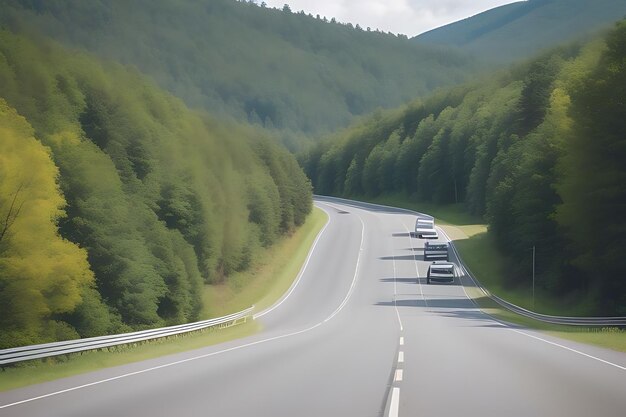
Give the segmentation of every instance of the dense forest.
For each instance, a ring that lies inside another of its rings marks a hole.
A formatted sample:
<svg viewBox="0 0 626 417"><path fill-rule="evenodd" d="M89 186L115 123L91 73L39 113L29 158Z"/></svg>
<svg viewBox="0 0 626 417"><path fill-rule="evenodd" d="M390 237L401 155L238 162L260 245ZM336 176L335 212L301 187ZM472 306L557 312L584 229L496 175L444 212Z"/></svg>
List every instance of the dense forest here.
<svg viewBox="0 0 626 417"><path fill-rule="evenodd" d="M544 290L555 295L582 293L596 301L596 313L626 315L626 281L623 273L626 269L626 189L626 139L623 134L626 130L626 21L622 21L604 38L585 44L555 50L484 81L442 91L425 100L416 101L396 111L380 112L330 138L300 157L317 193L347 196L376 196L386 193L399 193L413 200L445 204L462 202L471 213L485 217L500 249L513 259L507 285L514 285L530 267L529 248L535 246L542 262L537 265Z"/></svg>
<svg viewBox="0 0 626 417"><path fill-rule="evenodd" d="M17 0L0 0L0 24L13 30L39 33L73 47L83 48L104 58L133 66L194 108L204 108L219 116L227 115L277 131L285 144L294 149L306 141L305 136L347 126L354 115L366 114L380 107L394 107L442 86L458 83L477 67L466 55L440 46L418 45L407 38L338 22L331 16L311 16L285 8L281 10L263 7L254 3L229 0L99 0L86 2L82 0L31 1Z"/></svg>
<svg viewBox="0 0 626 417"><path fill-rule="evenodd" d="M412 38L417 43L461 48L483 61L505 63L528 58L547 48L574 40L580 41L582 37L596 36L598 30L603 30L621 17L626 17L626 0L527 0L507 4L433 30Z"/></svg>
<svg viewBox="0 0 626 417"><path fill-rule="evenodd" d="M596 312L626 314L626 283L623 279L626 222L620 217L626 207L624 156L626 23L620 23L607 37L558 49L484 80L458 85L485 66L466 53L440 45L426 45L400 36L341 23L332 18L231 0L44 1L34 0L0 0L0 337L0 348L186 322L197 319L202 307L200 286L226 282L233 273L248 269L262 250L303 223L312 206L311 183L292 154L276 144L279 140L292 150L302 149L314 137L349 125L357 115L374 113L301 154L301 163L320 194L370 197L393 192L418 201L464 204L469 212L485 218L501 249L515 261L508 282L513 286L529 262L528 248L535 245L542 262L538 269L544 289L555 294L585 292L602 301ZM472 20L471 27L486 34L508 26L511 14L492 20ZM418 96L428 97L390 111L376 108L396 106Z"/></svg>
<svg viewBox="0 0 626 417"><path fill-rule="evenodd" d="M301 224L311 209L311 185L293 156L255 129L227 122L220 122L206 114L192 111L134 71L113 63L104 64L83 53L69 52L55 44L0 31L0 258L0 348L179 323L197 319L201 306L199 288L204 284L224 282L232 272L246 269L262 247L270 246L277 238Z"/></svg>

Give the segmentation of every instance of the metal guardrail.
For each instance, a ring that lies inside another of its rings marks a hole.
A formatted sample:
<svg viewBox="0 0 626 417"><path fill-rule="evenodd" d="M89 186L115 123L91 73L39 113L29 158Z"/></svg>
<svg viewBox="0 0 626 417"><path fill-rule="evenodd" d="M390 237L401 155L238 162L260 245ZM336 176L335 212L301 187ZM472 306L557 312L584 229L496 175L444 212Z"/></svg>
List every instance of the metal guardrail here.
<svg viewBox="0 0 626 417"><path fill-rule="evenodd" d="M466 275L471 279L475 286L479 289L489 298L505 309L522 316L546 323L577 326L600 327L626 327L626 317L579 317L557 316L543 314L532 311L516 305L505 300L489 292L480 282L464 263L459 253L452 240L446 235L456 256ZM372 203L363 203L336 197L328 197L331 199L339 200L348 205L361 208L366 207L378 207L390 209L396 212L402 212L422 216L433 217L413 210ZM323 196L315 196L322 199L327 197Z"/></svg>
<svg viewBox="0 0 626 417"><path fill-rule="evenodd" d="M245 310L222 317L179 325L121 334L96 337L25 346L0 350L0 366L30 360L81 352L146 341L205 329L213 327L227 327L237 324L241 321L245 321L251 316L254 306Z"/></svg>
<svg viewBox="0 0 626 417"><path fill-rule="evenodd" d="M581 326L620 327L626 326L626 317L572 317L547 315L534 312L515 305L506 301L495 295L491 294L490 297L500 305L511 311L524 316L548 323Z"/></svg>
<svg viewBox="0 0 626 417"><path fill-rule="evenodd" d="M505 309L522 316L543 322L552 324L556 324L577 326L610 327L621 327L626 326L626 317L580 317L558 316L543 314L532 311L516 305L501 298L488 291L480 282L468 267L464 264L460 255L452 240L451 245L460 264L461 264L466 276L470 278L476 287L482 291L486 296Z"/></svg>

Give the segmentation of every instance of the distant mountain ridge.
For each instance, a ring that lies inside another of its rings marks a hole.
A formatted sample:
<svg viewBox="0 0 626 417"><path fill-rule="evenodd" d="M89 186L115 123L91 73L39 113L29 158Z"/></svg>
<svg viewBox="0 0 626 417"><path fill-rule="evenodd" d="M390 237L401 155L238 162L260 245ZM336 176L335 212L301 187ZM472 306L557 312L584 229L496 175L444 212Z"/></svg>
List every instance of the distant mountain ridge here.
<svg viewBox="0 0 626 417"><path fill-rule="evenodd" d="M416 43L455 47L470 53L481 59L493 62L506 63L519 59L528 58L542 50L547 49L562 43L581 38L609 26L626 15L626 0L529 0L507 4L445 26L426 32L413 38Z"/></svg>

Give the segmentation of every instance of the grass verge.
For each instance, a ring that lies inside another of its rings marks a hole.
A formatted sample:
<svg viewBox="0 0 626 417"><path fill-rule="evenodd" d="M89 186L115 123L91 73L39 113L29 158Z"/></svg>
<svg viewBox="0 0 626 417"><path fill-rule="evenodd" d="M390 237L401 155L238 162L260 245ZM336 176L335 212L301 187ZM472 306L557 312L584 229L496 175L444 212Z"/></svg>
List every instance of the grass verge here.
<svg viewBox="0 0 626 417"><path fill-rule="evenodd" d="M304 262L314 240L327 221L327 214L315 207L313 212L302 227L290 236L283 239L264 251L248 272L238 274L232 278L231 283L217 286L206 286L203 292L203 302L210 307L201 312L204 317L218 317L256 305L258 311L273 304L288 290ZM204 347L251 335L260 329L259 323L248 321L247 323L219 330L208 329L204 331L181 335L174 338L160 339L130 346L125 345L101 351L89 351L84 353L27 362L0 371L0 391L8 390L79 374Z"/></svg>
<svg viewBox="0 0 626 417"><path fill-rule="evenodd" d="M542 322L518 315L502 308L497 303L474 290L466 290L480 308L484 312L501 321L518 325L527 328L541 331L549 335L573 341L597 346L622 352L626 352L626 330L611 327L605 328L595 328L572 326L556 325Z"/></svg>
<svg viewBox="0 0 626 417"><path fill-rule="evenodd" d="M316 237L327 221L327 215L320 209L314 208L313 212L304 224L290 237L281 241L264 251L263 256L250 268L244 272L231 275L227 284L205 286L202 296L205 308L202 315L206 317L216 317L242 310L254 304L258 312L273 304L289 289L303 264Z"/></svg>
<svg viewBox="0 0 626 417"><path fill-rule="evenodd" d="M481 284L492 293L512 303L531 310L553 315L574 316L584 314L589 308L580 297L563 297L558 299L538 293L533 303L530 281L528 288L508 288L504 286L502 278L506 274L508 260L498 250L483 220L465 212L461 204L440 205L411 202L404 195L387 195L363 201L410 209L432 215L454 242L465 264L479 280ZM624 352L626 352L626 331L615 328L586 328L548 324L521 316L504 309L475 288L467 287L467 292L483 311L500 320L543 331L554 336Z"/></svg>

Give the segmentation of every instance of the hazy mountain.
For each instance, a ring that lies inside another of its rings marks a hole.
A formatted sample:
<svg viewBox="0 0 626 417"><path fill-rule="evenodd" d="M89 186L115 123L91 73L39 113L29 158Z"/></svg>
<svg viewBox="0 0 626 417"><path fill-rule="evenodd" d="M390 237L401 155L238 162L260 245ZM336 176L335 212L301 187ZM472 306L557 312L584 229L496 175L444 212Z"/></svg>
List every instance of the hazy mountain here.
<svg viewBox="0 0 626 417"><path fill-rule="evenodd" d="M429 92L438 87L457 83L464 79L470 60L462 54L429 45L418 45L404 37L376 32L290 11L272 9L234 0L114 0L85 2L81 0L35 1L0 0L0 23L15 31L43 34L71 46L85 49L107 59L134 66L190 105L285 131L316 133L347 125L354 115L361 115L380 107L392 107Z"/></svg>
<svg viewBox="0 0 626 417"><path fill-rule="evenodd" d="M529 0L514 3L495 8L466 19L432 30L412 39L418 43L424 45L442 45L456 47L489 61L506 62L529 57L546 48L594 33L608 26L626 15L626 0Z"/></svg>

